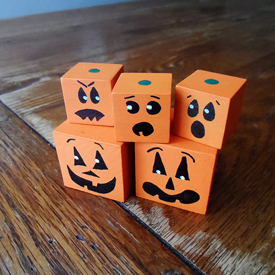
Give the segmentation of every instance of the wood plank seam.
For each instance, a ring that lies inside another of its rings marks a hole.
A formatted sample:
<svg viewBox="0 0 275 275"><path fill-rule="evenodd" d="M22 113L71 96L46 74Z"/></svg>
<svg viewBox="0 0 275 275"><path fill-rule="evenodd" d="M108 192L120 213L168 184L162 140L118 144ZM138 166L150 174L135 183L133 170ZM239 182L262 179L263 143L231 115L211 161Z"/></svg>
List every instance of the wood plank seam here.
<svg viewBox="0 0 275 275"><path fill-rule="evenodd" d="M206 275L206 273L205 273L184 256L174 248L158 234L153 230L129 209L124 205L124 203L114 201L120 207L127 213L136 221L143 227L153 236L165 247L185 264L197 274L200 275ZM0 100L0 104L1 103L7 108L17 117L23 122L37 135L49 145L52 147L56 150L54 144L53 144L44 137L26 121L6 105Z"/></svg>
<svg viewBox="0 0 275 275"><path fill-rule="evenodd" d="M208 275L205 273L199 268L190 260L184 256L176 249L172 246L158 234L152 229L144 222L137 216L124 205L124 203L118 202L115 203L118 205L126 212L136 221L140 224L152 235L164 246L167 248L185 264L195 272L199 275Z"/></svg>

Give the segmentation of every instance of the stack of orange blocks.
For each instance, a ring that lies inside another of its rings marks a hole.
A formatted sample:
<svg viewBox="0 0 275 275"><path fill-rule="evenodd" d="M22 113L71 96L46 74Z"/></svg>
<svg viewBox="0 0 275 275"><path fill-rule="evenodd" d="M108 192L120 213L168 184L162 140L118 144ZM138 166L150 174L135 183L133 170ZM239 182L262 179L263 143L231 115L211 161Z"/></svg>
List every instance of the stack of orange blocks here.
<svg viewBox="0 0 275 275"><path fill-rule="evenodd" d="M61 82L68 119L53 132L58 156L65 186L122 202L127 199L134 184L134 173L136 195L146 199L202 214L206 213L216 161L217 152L231 135L236 127L241 109L246 83L245 79L198 70L177 85L175 95L175 108L173 113L171 107L172 75L167 73L124 73L122 64L78 63L61 78Z"/></svg>

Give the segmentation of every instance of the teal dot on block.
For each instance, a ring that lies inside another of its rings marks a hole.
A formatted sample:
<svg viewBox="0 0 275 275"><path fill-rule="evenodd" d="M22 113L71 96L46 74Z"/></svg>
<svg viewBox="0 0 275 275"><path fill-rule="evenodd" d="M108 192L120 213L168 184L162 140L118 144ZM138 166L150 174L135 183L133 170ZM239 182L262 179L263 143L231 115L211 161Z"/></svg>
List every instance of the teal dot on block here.
<svg viewBox="0 0 275 275"><path fill-rule="evenodd" d="M147 86L151 84L151 81L147 80L142 80L137 83L140 85L142 85Z"/></svg>
<svg viewBox="0 0 275 275"><path fill-rule="evenodd" d="M96 68L92 68L94 69L90 69L89 72L92 73L96 73L100 72L100 70Z"/></svg>
<svg viewBox="0 0 275 275"><path fill-rule="evenodd" d="M212 79L209 79L205 80L205 83L212 85L216 85L220 82L218 80Z"/></svg>

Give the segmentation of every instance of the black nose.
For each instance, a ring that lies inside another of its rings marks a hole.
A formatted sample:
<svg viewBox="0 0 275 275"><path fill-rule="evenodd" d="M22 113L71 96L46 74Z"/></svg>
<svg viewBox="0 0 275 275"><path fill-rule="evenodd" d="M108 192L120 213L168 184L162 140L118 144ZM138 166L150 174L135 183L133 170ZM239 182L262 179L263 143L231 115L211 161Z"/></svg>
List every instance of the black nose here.
<svg viewBox="0 0 275 275"><path fill-rule="evenodd" d="M197 138L203 138L205 134L205 130L204 126L201 122L197 121L194 121L191 126L191 131L193 135Z"/></svg>
<svg viewBox="0 0 275 275"><path fill-rule="evenodd" d="M132 129L135 134L139 136L140 136L140 131L144 136L148 136L150 135L154 132L154 128L153 127L150 123L146 122L141 122L136 124L135 124Z"/></svg>
<svg viewBox="0 0 275 275"><path fill-rule="evenodd" d="M170 177L166 185L166 189L175 190L175 188L171 177Z"/></svg>
<svg viewBox="0 0 275 275"><path fill-rule="evenodd" d="M93 176L99 178L99 176L95 174L95 173L90 170L91 171L84 172L82 173L90 176Z"/></svg>

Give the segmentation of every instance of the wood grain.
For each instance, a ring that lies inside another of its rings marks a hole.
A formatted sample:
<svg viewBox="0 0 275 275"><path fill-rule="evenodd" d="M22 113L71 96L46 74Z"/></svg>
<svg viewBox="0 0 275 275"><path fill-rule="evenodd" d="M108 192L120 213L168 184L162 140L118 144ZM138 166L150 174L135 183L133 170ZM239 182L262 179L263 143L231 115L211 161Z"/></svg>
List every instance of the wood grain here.
<svg viewBox="0 0 275 275"><path fill-rule="evenodd" d="M125 71L156 72L172 72L175 84L198 68L243 77L249 80L240 122L234 135L219 153L216 171L207 216L202 216L137 198L132 197L122 206L132 215L150 228L162 242L171 246L207 274L241 274L262 275L275 273L275 213L274 162L275 146L273 130L275 123L275 100L274 96L275 76L275 51L274 47L275 5L268 1L253 1L238 3L234 1L208 2L174 1L159 1L157 5L151 1L142 1L56 13L2 21L0 32L0 66L2 101L47 140L53 142L51 133L54 128L65 120L66 116L59 81L59 77L78 61L120 63L125 64ZM26 47L31 42L32 47Z"/></svg>
<svg viewBox="0 0 275 275"><path fill-rule="evenodd" d="M27 125L0 104L0 150L1 154L0 167L0 263L0 274L164 274L172 270L181 274L196 274L167 249L113 201L64 188L62 181L55 150L29 129Z"/></svg>

